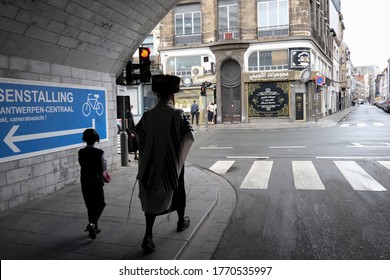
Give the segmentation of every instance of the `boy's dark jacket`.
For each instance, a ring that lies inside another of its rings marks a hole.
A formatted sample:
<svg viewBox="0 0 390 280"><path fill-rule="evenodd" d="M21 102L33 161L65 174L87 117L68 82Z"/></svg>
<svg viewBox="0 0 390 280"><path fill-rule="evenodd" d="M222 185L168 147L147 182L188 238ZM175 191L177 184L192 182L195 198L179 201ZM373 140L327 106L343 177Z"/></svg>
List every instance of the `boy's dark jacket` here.
<svg viewBox="0 0 390 280"><path fill-rule="evenodd" d="M79 161L81 168L81 184L98 184L102 186L104 185L102 175L103 171L102 160L103 150L96 148L87 146L87 147L80 149L78 153L79 155Z"/></svg>

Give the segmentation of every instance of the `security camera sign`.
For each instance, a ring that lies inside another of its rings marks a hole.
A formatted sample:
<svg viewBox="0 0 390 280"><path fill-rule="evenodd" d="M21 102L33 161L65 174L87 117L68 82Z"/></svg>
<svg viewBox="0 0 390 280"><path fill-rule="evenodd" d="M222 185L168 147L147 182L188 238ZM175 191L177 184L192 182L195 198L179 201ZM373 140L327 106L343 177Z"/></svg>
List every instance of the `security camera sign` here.
<svg viewBox="0 0 390 280"><path fill-rule="evenodd" d="M101 141L108 141L107 124L106 90L102 88L59 84L30 81L6 79L0 79L0 163L17 159L25 158L42 154L59 151L82 145L82 132L88 128L95 128L99 134Z"/></svg>

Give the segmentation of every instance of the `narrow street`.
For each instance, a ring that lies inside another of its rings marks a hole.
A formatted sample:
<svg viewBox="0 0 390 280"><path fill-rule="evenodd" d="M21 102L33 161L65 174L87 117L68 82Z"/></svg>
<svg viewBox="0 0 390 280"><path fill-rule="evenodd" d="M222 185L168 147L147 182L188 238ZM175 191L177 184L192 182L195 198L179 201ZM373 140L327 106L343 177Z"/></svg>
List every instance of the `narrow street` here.
<svg viewBox="0 0 390 280"><path fill-rule="evenodd" d="M237 192L238 202L230 224L214 255L214 259L389 259L390 246L389 196L390 184L387 179L390 174L390 115L371 105L360 105L353 113L334 127L301 129L267 130L214 131L203 138L202 132L198 133L198 149L193 149L189 160L222 175L234 186ZM200 149L213 146L218 148Z"/></svg>

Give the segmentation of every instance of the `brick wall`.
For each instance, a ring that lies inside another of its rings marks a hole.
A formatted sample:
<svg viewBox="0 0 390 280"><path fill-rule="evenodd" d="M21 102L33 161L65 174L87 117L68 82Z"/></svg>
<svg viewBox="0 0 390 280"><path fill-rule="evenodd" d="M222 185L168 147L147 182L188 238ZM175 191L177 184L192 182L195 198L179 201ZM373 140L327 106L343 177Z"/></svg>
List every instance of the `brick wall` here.
<svg viewBox="0 0 390 280"><path fill-rule="evenodd" d="M79 168L77 152L79 148L73 148L66 150L12 161L4 163L0 163L0 211L8 209L23 203L55 192L68 186L73 186L79 183L80 168ZM108 125L109 141L97 145L104 150L106 159L110 170L114 169L118 167L116 124L116 88L115 75L72 67L53 64L45 62L10 56L0 55L0 77L7 78L48 82L90 86L104 87L107 92Z"/></svg>

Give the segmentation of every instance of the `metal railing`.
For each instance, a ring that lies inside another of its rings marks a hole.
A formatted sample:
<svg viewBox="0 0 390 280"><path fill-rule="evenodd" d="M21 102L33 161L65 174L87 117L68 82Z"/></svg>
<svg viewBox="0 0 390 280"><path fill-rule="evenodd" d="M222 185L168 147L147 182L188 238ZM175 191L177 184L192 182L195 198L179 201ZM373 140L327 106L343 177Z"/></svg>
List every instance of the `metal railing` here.
<svg viewBox="0 0 390 280"><path fill-rule="evenodd" d="M225 40L235 40L240 39L240 29L236 28L232 29L222 29L218 30L217 36L218 35L217 39L218 41Z"/></svg>
<svg viewBox="0 0 390 280"><path fill-rule="evenodd" d="M202 43L202 34L198 33L197 34L181 35L175 35L174 37L174 41L175 45L185 45L198 44Z"/></svg>
<svg viewBox="0 0 390 280"><path fill-rule="evenodd" d="M266 37L285 36L289 36L289 25L280 25L276 26L272 26L262 27L258 27L258 36L259 38Z"/></svg>
<svg viewBox="0 0 390 280"><path fill-rule="evenodd" d="M275 26L247 28L238 28L222 29L206 32L190 34L176 35L172 35L164 36L163 40L168 42L173 39L173 44L176 46L186 45L201 44L203 43L203 38L213 37L214 41L239 40L245 35L253 34L253 36L257 36L257 38L276 37L285 36L289 36L289 25L278 25L280 26Z"/></svg>

